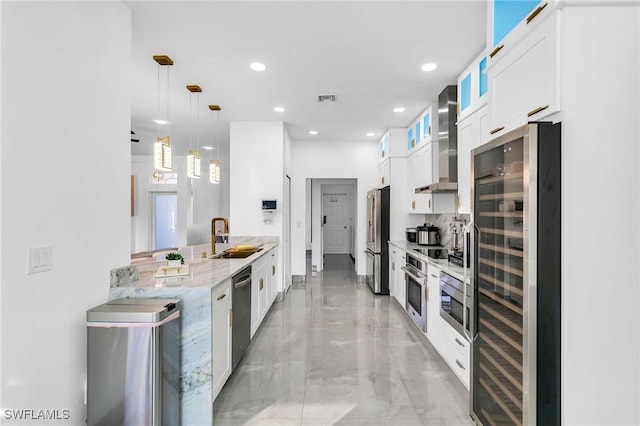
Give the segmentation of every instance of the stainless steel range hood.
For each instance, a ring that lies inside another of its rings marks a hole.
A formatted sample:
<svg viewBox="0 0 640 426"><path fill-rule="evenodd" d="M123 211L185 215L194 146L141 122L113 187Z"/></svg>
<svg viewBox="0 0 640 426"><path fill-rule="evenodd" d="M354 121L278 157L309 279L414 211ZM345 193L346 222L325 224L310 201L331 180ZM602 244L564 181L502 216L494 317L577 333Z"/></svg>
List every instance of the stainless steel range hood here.
<svg viewBox="0 0 640 426"><path fill-rule="evenodd" d="M440 94L438 98L438 119L439 124L438 147L439 145L438 153L439 175L438 182L425 186L416 188L414 193L436 193L457 192L457 128L456 124L457 110L457 86L451 85L445 88Z"/></svg>

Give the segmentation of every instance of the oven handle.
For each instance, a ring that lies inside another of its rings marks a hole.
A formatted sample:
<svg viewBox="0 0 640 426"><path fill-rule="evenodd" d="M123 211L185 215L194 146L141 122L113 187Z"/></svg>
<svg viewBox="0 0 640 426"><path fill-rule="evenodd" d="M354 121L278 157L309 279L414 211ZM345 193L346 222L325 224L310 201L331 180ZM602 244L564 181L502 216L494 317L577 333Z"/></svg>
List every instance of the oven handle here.
<svg viewBox="0 0 640 426"><path fill-rule="evenodd" d="M467 272L469 268L467 266L467 234L471 233L472 227L479 230L472 219L464 230L462 238L463 238L463 305L463 331L464 335L469 342L473 341L471 335L467 330L466 324L469 320L467 317Z"/></svg>
<svg viewBox="0 0 640 426"><path fill-rule="evenodd" d="M410 277L422 285L424 285L425 280L424 276L423 278L421 278L416 275L410 270L405 266L402 266L401 269L402 270Z"/></svg>

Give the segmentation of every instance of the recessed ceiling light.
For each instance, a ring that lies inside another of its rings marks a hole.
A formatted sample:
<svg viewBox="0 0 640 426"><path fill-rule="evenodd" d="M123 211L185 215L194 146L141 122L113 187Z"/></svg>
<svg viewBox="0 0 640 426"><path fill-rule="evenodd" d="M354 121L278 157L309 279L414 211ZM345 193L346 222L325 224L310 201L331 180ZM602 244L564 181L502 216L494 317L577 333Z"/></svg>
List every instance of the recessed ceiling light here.
<svg viewBox="0 0 640 426"><path fill-rule="evenodd" d="M266 67L264 64L257 62L250 64L250 68L256 71L263 71L267 68Z"/></svg>
<svg viewBox="0 0 640 426"><path fill-rule="evenodd" d="M215 148L211 146L202 146L203 149L208 150L212 150Z"/></svg>
<svg viewBox="0 0 640 426"><path fill-rule="evenodd" d="M279 107L275 107L272 109L276 112L283 112L286 110L282 107L281 107L277 106Z"/></svg>
<svg viewBox="0 0 640 426"><path fill-rule="evenodd" d="M375 133L371 132L368 132L366 135L366 136L371 137L375 136Z"/></svg>
<svg viewBox="0 0 640 426"><path fill-rule="evenodd" d="M154 119L153 122L160 125L164 125L169 124L169 121L165 120L158 119Z"/></svg>
<svg viewBox="0 0 640 426"><path fill-rule="evenodd" d="M317 135L318 133L318 131L314 130L310 130L309 133L311 135Z"/></svg>
<svg viewBox="0 0 640 426"><path fill-rule="evenodd" d="M405 111L405 108L403 107L395 107L393 111L397 113L400 113Z"/></svg>
<svg viewBox="0 0 640 426"><path fill-rule="evenodd" d="M422 64L421 69L422 71L429 72L434 70L437 69L437 64L433 63L427 63L423 65Z"/></svg>

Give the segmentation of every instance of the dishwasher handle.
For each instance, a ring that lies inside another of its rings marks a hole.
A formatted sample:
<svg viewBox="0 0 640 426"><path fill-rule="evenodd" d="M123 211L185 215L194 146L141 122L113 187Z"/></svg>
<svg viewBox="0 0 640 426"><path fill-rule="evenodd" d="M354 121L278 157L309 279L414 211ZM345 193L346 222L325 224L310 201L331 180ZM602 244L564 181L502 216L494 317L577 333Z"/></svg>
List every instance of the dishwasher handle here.
<svg viewBox="0 0 640 426"><path fill-rule="evenodd" d="M234 283L234 287L236 288L240 288L245 286L250 283L251 283L251 278L249 275L249 277L240 281Z"/></svg>

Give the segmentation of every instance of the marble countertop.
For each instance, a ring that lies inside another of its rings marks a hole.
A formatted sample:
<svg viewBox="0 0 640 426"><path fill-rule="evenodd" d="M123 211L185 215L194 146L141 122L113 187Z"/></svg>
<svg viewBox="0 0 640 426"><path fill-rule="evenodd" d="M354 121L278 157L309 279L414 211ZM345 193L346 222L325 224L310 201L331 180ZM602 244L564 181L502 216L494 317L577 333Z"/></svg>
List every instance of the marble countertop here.
<svg viewBox="0 0 640 426"><path fill-rule="evenodd" d="M421 259L447 273L455 278L462 280L464 279L464 269L449 262L445 259L433 259L427 256L411 250L415 248L425 248L425 246L421 246L415 243L411 243L406 241L389 241L389 244L394 246L406 252L411 252L411 254ZM467 273L467 282L470 283L469 270ZM442 247L428 247L431 248L444 248Z"/></svg>
<svg viewBox="0 0 640 426"><path fill-rule="evenodd" d="M212 288L234 275L248 265L254 262L279 244L279 238L275 236L255 237L238 237L230 236L229 243L225 244L216 243L216 252L220 253L224 250L233 246L249 244L257 246L262 245L263 249L245 258L211 259L202 257L203 252L210 253L211 247L210 243L178 249L178 252L184 257L185 263L189 265L189 275L161 278L155 277L157 271L165 263L163 255L153 258L136 259L131 265L137 267L138 279L127 283L112 285L112 287L153 288L171 287L176 288Z"/></svg>

